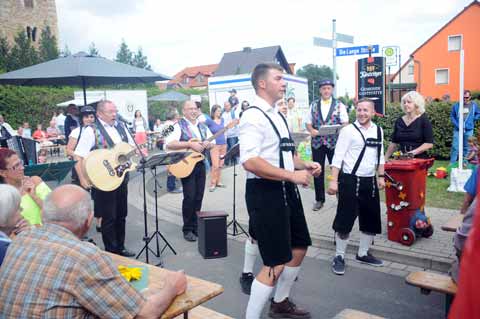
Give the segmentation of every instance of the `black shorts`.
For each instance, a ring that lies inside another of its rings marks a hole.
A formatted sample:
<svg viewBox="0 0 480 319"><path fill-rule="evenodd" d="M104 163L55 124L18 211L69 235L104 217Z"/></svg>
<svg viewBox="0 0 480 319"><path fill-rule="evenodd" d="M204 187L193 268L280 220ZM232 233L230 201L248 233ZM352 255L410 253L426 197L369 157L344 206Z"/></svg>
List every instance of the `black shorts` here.
<svg viewBox="0 0 480 319"><path fill-rule="evenodd" d="M352 229L357 216L359 217L359 225L360 231L375 234L381 234L381 223L379 195L378 187L375 176L371 177L358 177L354 175L341 173L338 182L338 204L336 214L332 228L337 232L342 234L346 234L350 233Z"/></svg>
<svg viewBox="0 0 480 319"><path fill-rule="evenodd" d="M292 259L292 248L305 248L311 245L311 241L299 193L296 184L285 182L285 196L284 194L282 182L263 179L247 179L245 196L249 215L249 233L251 237L257 241L264 265L271 267L284 264L288 262ZM285 203L286 198L287 206Z"/></svg>

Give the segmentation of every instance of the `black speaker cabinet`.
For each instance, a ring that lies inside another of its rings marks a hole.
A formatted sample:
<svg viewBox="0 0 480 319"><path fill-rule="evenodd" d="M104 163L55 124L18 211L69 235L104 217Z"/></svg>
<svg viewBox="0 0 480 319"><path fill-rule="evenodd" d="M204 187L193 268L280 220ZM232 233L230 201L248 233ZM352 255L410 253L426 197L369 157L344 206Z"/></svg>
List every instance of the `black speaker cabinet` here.
<svg viewBox="0 0 480 319"><path fill-rule="evenodd" d="M198 213L198 248L201 255L206 259L226 257L227 255L227 242L226 221L227 213L220 211L207 211Z"/></svg>

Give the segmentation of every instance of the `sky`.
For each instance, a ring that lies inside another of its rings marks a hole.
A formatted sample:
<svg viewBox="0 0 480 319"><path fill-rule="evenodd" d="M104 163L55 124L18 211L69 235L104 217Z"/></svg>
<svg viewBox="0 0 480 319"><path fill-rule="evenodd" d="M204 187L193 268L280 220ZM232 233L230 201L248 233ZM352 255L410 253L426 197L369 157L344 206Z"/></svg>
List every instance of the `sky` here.
<svg viewBox="0 0 480 319"><path fill-rule="evenodd" d="M313 46L313 37L332 38L332 19L336 19L336 32L354 36L354 44L338 43L338 47L345 47L377 44L381 47L392 45L400 46L402 64L411 53L464 8L472 0L337 0L333 1L289 0L247 0L237 1L215 0L209 1L187 0L177 1L139 0L57 0L57 10L61 50L67 45L71 52L86 51L93 41L102 56L113 60L123 38L133 52L141 47L154 71L171 76L189 66L219 63L224 53L238 51L245 47L253 48L280 45L289 63L296 63L296 70L307 64L332 65L332 49ZM354 95L355 83L355 60L366 56L337 57L337 95Z"/></svg>

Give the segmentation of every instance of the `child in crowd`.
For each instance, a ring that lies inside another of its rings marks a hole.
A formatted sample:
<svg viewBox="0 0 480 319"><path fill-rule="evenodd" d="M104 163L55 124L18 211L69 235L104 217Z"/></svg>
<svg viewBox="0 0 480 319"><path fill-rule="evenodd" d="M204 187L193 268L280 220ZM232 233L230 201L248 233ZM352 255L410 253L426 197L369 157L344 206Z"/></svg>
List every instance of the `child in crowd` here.
<svg viewBox="0 0 480 319"><path fill-rule="evenodd" d="M469 166L473 166L478 164L479 163L478 158L478 142L476 137L471 135L468 139L468 144L469 150L468 154L465 159L466 162L468 162Z"/></svg>
<svg viewBox="0 0 480 319"><path fill-rule="evenodd" d="M46 163L48 153L46 149L40 149L37 156L38 157L37 160L38 164L41 164Z"/></svg>

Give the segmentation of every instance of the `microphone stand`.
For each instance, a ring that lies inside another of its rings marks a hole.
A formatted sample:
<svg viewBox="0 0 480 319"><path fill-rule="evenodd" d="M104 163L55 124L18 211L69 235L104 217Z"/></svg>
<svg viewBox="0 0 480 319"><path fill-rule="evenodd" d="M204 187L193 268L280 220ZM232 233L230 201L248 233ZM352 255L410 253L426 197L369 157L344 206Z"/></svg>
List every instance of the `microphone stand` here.
<svg viewBox="0 0 480 319"><path fill-rule="evenodd" d="M236 219L236 175L237 177L236 168L236 158L239 154L239 145L237 142L223 157L222 155L221 159L229 159L234 161L233 169L233 218L227 225L227 230L232 224L232 233L227 233L230 235L235 236L243 234L247 234L247 233Z"/></svg>
<svg viewBox="0 0 480 319"><path fill-rule="evenodd" d="M139 259L140 255L145 251L145 256L147 265L149 262L149 250L156 258L160 257L159 246L158 239L157 242L157 254L149 247L149 243L153 237L153 235L151 239L148 234L148 222L147 218L148 214L147 208L146 189L146 168L145 163L147 162L146 158L137 142L135 140L132 134L128 128L125 124L128 123L125 119L121 117L117 117L117 121L118 120L123 123L127 133L130 137L134 143L138 152L141 157L140 162L140 166L139 170L142 172L143 202L144 228L144 235L142 239L144 242L144 246L137 255L134 259ZM158 182L155 175L151 171L155 184L156 188ZM175 250L171 246L167 241L168 246L172 249L173 253L176 254ZM157 217L157 228L158 226L158 214ZM162 262L160 262L158 265L162 266ZM165 248L161 251L163 252Z"/></svg>

